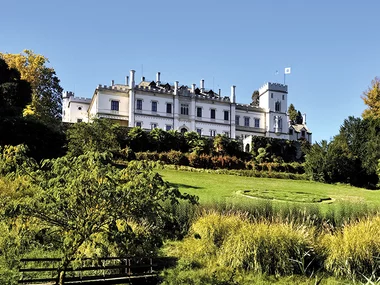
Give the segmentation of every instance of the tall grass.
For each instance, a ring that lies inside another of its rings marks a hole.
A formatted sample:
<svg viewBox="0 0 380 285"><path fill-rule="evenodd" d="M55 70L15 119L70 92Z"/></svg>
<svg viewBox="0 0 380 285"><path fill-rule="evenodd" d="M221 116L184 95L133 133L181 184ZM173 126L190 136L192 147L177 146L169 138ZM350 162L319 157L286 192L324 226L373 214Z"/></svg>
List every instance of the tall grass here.
<svg viewBox="0 0 380 285"><path fill-rule="evenodd" d="M347 224L340 230L333 234L331 233L321 236L321 246L326 257L325 266L327 270L338 276L349 276L353 279L368 279L380 281L380 216L370 218L366 218L360 221Z"/></svg>
<svg viewBox="0 0 380 285"><path fill-rule="evenodd" d="M273 207L266 203L258 212L243 212L223 206L223 211L198 209L198 213L185 239L167 246L166 254L175 256L179 258L178 266L172 273L176 270L194 273L188 274L195 276L197 272L203 276L205 284L214 284L210 281L217 275L227 282L219 284L235 284L236 277L251 274L260 275L287 276L300 275L313 278L317 275L332 276L345 279L346 283L368 281L370 285L380 281L380 216L371 211L361 216L357 213L362 207L341 208L335 216L341 217L339 213L349 213L343 223L336 227L328 222L321 212L314 209L290 208L286 210ZM226 281L226 275L219 272L230 272L230 281ZM170 284L177 284L178 279L171 275L170 280L177 280ZM309 278L307 284L314 284ZM214 275L204 273L212 271ZM262 216L252 216L258 213ZM315 285L319 282L318 276ZM182 283L186 284L198 284L196 283Z"/></svg>

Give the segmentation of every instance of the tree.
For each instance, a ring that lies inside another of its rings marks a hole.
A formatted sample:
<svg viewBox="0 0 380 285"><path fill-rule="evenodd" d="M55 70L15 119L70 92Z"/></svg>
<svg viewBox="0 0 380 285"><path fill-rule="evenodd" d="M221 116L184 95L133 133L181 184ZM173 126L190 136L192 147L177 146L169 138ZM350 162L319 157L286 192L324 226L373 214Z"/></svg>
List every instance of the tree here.
<svg viewBox="0 0 380 285"><path fill-rule="evenodd" d="M91 123L83 123L72 124L67 131L68 149L68 153L73 156L78 156L85 153L85 152L92 151L102 152L106 151L115 152L120 151L120 146L117 139L116 130L119 126L106 119L96 119Z"/></svg>
<svg viewBox="0 0 380 285"><path fill-rule="evenodd" d="M252 93L251 99L252 97L252 101L251 105L255 106L259 106L259 92L260 91L256 90Z"/></svg>
<svg viewBox="0 0 380 285"><path fill-rule="evenodd" d="M364 101L364 103L369 107L363 112L362 116L364 119L367 118L371 118L380 119L380 79L379 77L375 77L372 81L370 86L367 91L364 91L363 94L362 98Z"/></svg>
<svg viewBox="0 0 380 285"><path fill-rule="evenodd" d="M60 284L62 284L67 269L72 259L80 256L81 248L101 234L107 235L107 240L111 240L117 244L121 252L126 252L128 248L127 239L133 237L133 229L129 222L133 221L159 227L165 219L171 219L171 213L161 206L165 201L175 204L181 199L194 203L198 202L195 197L185 194L181 194L177 188L173 188L154 171L151 163L140 161L129 162L127 167L121 170L111 165L110 161L112 157L110 153L88 152L77 157L67 156L51 160L46 160L40 165L28 158L20 159L19 153L13 156L8 154L12 159L7 161L17 165L12 175L22 175L29 183L27 187L19 187L18 191L29 195L19 195L5 206L10 209L18 209L22 215L36 219L37 223L46 227L45 235L54 234L60 236L60 248L63 254L60 269ZM124 227L118 227L122 222ZM161 232L157 231L158 238Z"/></svg>
<svg viewBox="0 0 380 285"><path fill-rule="evenodd" d="M56 124L61 121L62 103L62 92L63 90L59 83L60 82L53 68L45 66L49 62L47 58L41 55L35 54L30 50L24 50L23 53L17 54L0 53L0 55L10 67L18 70L21 75L21 79L25 80L30 83L32 90L32 98L31 102L24 110L24 116L30 116L53 128L56 128Z"/></svg>
<svg viewBox="0 0 380 285"><path fill-rule="evenodd" d="M301 124L305 123L303 121L303 117L300 111L298 111L297 114L295 122L297 124Z"/></svg>
<svg viewBox="0 0 380 285"><path fill-rule="evenodd" d="M6 116L22 116L22 111L31 100L31 91L30 84L24 80L21 81L20 74L17 70L13 68L9 68L5 61L0 58L0 117L4 118Z"/></svg>
<svg viewBox="0 0 380 285"><path fill-rule="evenodd" d="M290 104L288 108L288 114L290 121L291 119L291 121L293 125L296 121L297 115L297 111L294 106L293 104Z"/></svg>

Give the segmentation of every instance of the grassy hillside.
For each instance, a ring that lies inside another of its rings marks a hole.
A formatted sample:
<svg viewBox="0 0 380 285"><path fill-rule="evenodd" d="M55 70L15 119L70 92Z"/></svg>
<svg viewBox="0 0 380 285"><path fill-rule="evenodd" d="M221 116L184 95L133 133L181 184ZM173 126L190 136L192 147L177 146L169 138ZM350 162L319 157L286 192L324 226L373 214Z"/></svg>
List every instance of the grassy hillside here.
<svg viewBox="0 0 380 285"><path fill-rule="evenodd" d="M370 206L380 207L380 192L344 185L332 185L308 181L265 178L257 178L236 176L221 174L181 171L164 169L158 171L163 177L167 181L179 187L180 191L199 196L201 204L205 204L217 202L240 203L254 203L253 200L262 199L268 199L279 203L288 202L292 202L318 204L325 208L329 205L340 204L343 202L360 203L364 203Z"/></svg>

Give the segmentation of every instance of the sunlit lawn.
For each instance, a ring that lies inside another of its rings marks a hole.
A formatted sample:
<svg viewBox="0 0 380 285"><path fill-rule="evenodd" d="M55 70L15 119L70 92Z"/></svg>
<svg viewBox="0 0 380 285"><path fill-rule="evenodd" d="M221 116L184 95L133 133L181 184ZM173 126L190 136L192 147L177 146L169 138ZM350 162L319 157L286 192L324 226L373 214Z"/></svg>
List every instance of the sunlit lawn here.
<svg viewBox="0 0 380 285"><path fill-rule="evenodd" d="M245 177L221 174L170 170L166 169L157 171L163 176L163 179L177 186L183 192L199 196L200 203L227 202L246 204L255 199L268 199L280 202L302 202L318 204L323 204L325 208L329 204L334 204L346 201L364 203L375 206L380 206L380 191L367 190L346 185L333 185L301 180L294 180L267 178L261 178ZM319 203L319 198L328 200ZM244 193L254 197L251 198L244 196Z"/></svg>

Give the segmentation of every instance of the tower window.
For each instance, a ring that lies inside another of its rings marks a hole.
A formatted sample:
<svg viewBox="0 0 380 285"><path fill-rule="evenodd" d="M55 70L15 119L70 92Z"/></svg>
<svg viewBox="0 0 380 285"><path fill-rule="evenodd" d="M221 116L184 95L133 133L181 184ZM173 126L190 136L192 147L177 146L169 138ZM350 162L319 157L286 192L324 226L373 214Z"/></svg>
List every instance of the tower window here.
<svg viewBox="0 0 380 285"><path fill-rule="evenodd" d="M119 101L111 100L111 110L115 111L119 111Z"/></svg>
<svg viewBox="0 0 380 285"><path fill-rule="evenodd" d="M277 101L276 103L275 101L275 110L276 112L280 112L281 110L281 102Z"/></svg>
<svg viewBox="0 0 380 285"><path fill-rule="evenodd" d="M240 116L236 115L235 118L235 123L238 127L240 124Z"/></svg>

